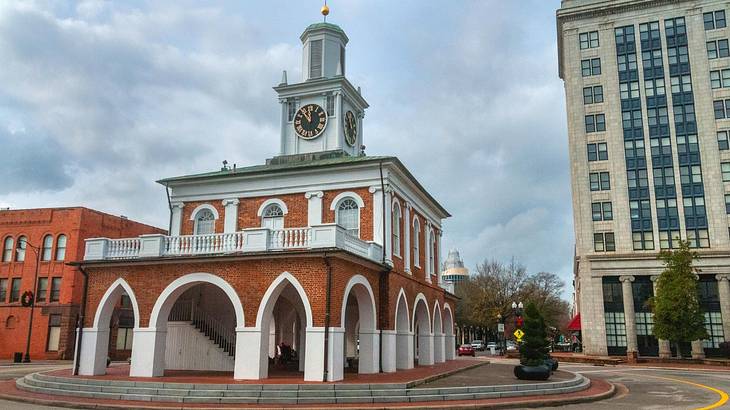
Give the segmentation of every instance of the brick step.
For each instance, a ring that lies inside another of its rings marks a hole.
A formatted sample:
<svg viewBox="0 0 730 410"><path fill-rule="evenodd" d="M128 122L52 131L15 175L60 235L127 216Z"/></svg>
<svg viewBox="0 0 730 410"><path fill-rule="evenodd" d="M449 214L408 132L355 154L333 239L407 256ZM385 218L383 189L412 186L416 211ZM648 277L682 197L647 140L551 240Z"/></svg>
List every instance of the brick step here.
<svg viewBox="0 0 730 410"><path fill-rule="evenodd" d="M17 380L16 384L19 389L37 393L103 399L189 403L292 404L318 404L404 402L482 399L568 393L584 390L590 387L590 380L579 375L568 381L513 385L432 388L382 388L376 389L362 388L369 385L358 385L354 388L339 388L346 385L248 385L238 384L226 385L115 381L60 377L35 372Z"/></svg>

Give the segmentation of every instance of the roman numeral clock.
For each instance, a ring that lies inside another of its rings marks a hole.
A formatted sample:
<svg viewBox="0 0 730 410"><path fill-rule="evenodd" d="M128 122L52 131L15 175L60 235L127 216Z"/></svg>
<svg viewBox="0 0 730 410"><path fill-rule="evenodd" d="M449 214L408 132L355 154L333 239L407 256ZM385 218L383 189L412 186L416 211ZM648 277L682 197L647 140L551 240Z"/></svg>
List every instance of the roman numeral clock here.
<svg viewBox="0 0 730 410"><path fill-rule="evenodd" d="M322 107L316 104L306 104L297 111L293 121L295 130L298 136L305 139L312 139L318 137L324 130L327 124L328 115Z"/></svg>

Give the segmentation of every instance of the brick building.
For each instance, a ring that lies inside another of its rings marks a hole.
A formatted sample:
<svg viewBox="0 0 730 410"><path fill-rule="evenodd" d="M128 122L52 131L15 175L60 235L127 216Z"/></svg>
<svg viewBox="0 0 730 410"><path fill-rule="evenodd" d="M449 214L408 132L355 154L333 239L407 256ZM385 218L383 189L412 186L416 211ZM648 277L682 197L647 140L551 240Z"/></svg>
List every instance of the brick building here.
<svg viewBox="0 0 730 410"><path fill-rule="evenodd" d="M73 355L75 324L82 300L83 276L77 267L68 266L65 262L82 259L84 250L84 240L91 237L101 237L116 238L147 233L162 233L162 230L126 219L81 207L60 208L0 210L0 301L0 359L5 360L12 358L14 352L25 352L31 308L21 306L21 296L27 291L33 292L35 271L39 256L38 279L30 353L31 359L70 359Z"/></svg>
<svg viewBox="0 0 730 410"><path fill-rule="evenodd" d="M235 379L263 379L272 371L301 372L305 381L340 380L348 370L363 373L392 372L454 358L453 311L456 297L443 288L439 275L442 220L449 215L397 158L364 155L362 125L367 102L345 76L345 47L349 39L338 25L322 23L309 26L303 33L303 82L289 84L285 73L276 89L281 107L281 152L263 165L241 168L224 166L220 171L159 180L171 193L171 236L151 235L125 239L88 239L82 265L90 274L86 320L82 334L79 374L104 374L111 311L122 295L130 300L134 317L130 375L140 377L160 376L168 369L233 371Z"/></svg>

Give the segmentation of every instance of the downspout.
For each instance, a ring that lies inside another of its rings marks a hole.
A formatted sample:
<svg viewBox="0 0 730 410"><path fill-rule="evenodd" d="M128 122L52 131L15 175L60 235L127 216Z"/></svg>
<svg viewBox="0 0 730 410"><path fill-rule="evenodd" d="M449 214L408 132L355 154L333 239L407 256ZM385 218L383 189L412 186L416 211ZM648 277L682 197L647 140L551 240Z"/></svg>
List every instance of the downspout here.
<svg viewBox="0 0 730 410"><path fill-rule="evenodd" d="M326 287L326 306L324 330L324 365L323 382L328 382L328 367L329 363L328 359L329 347L330 320L331 306L332 269L326 253L325 252L323 257L327 272Z"/></svg>
<svg viewBox="0 0 730 410"><path fill-rule="evenodd" d="M170 195L169 188L166 184L165 186L167 199L169 212L168 234L169 235L171 235L172 219L172 208Z"/></svg>
<svg viewBox="0 0 730 410"><path fill-rule="evenodd" d="M88 273L84 270L82 266L78 266L79 271L83 274L84 280L81 309L77 321L78 330L77 331L77 337L74 355L74 366L72 374L74 376L78 375L80 364L80 351L83 333L83 329L87 299L88 287Z"/></svg>
<svg viewBox="0 0 730 410"><path fill-rule="evenodd" d="M378 308L379 312L378 313L380 331L378 332L379 340L379 372L383 372L383 343L382 332L386 322L385 320L386 316L383 312L386 312L389 300L389 290L387 274L391 271L390 266L386 264L385 231L385 227L386 217L385 212L386 208L385 203L385 188L383 172L383 163L382 159L379 163L381 190L383 196L382 205L382 221L381 221L383 233L382 262L384 269L380 274L379 281L379 298L380 302Z"/></svg>

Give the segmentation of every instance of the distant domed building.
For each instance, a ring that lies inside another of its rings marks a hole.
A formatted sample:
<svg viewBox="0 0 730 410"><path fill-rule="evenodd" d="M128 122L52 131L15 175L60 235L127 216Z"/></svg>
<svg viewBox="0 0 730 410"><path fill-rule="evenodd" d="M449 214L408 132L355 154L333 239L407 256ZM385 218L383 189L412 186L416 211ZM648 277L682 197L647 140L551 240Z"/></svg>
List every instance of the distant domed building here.
<svg viewBox="0 0 730 410"><path fill-rule="evenodd" d="M464 267L464 263L457 249L452 249L449 253L443 265L442 272L442 281L450 286L452 293L454 284L465 280L469 277L469 273L468 269Z"/></svg>

